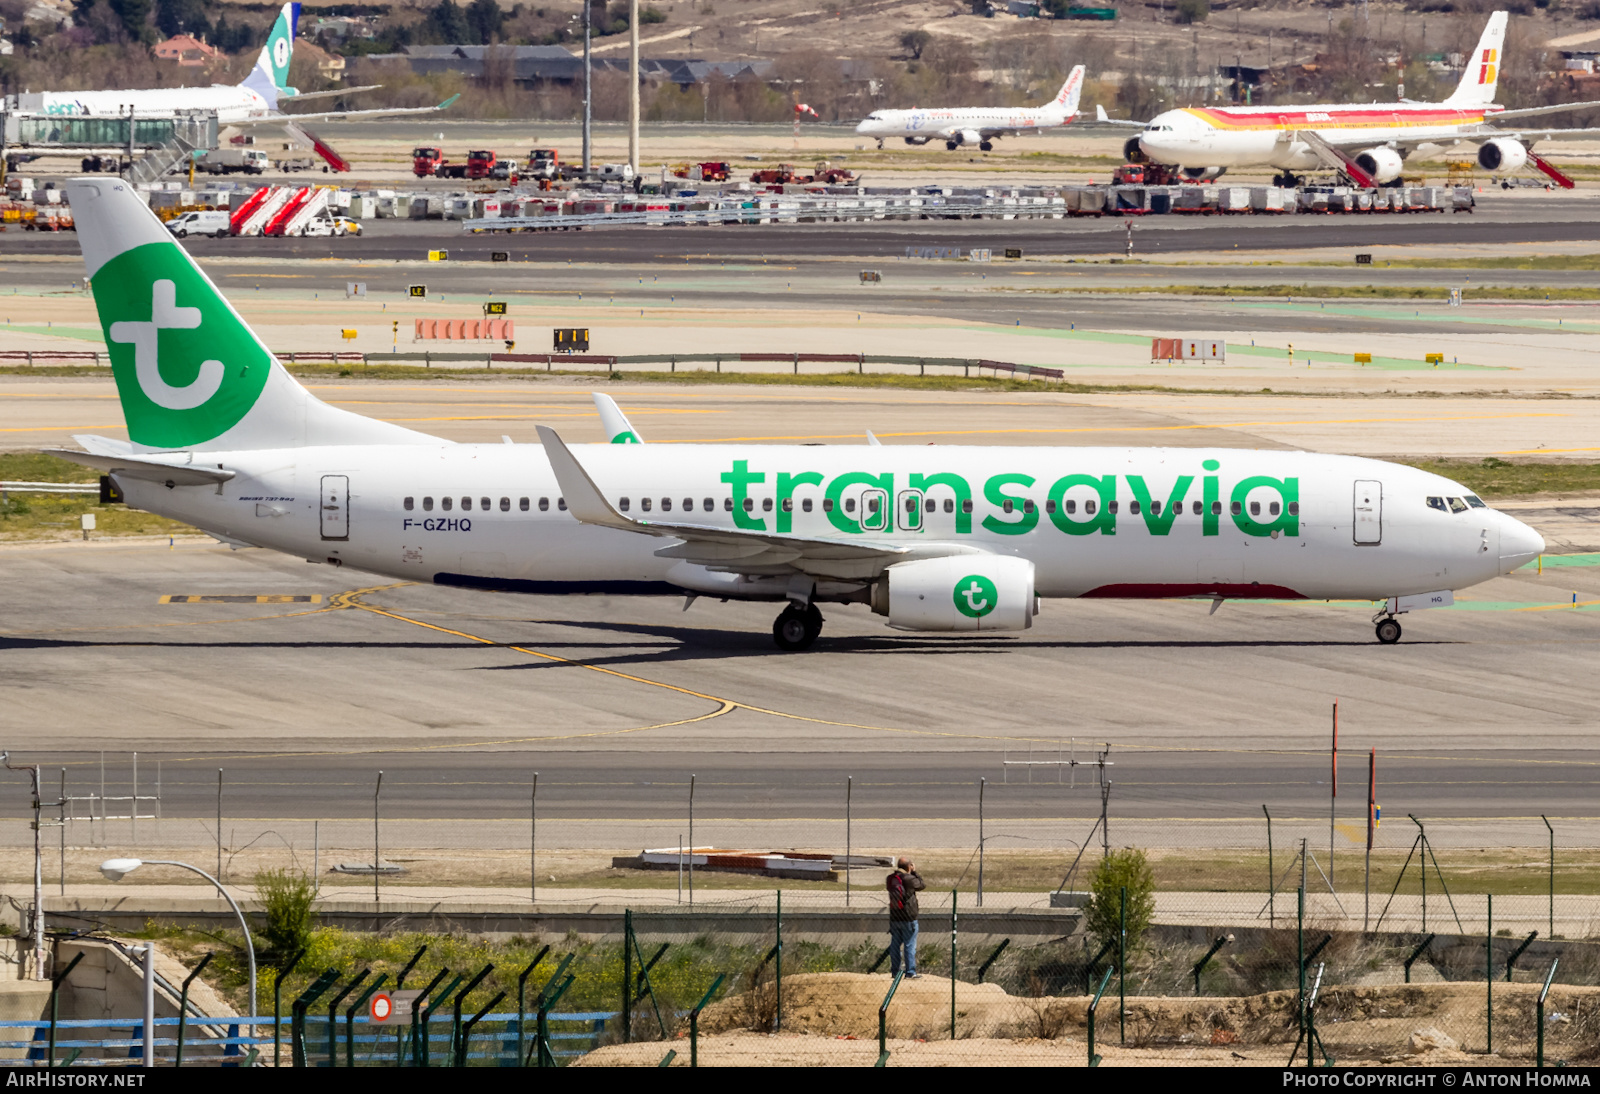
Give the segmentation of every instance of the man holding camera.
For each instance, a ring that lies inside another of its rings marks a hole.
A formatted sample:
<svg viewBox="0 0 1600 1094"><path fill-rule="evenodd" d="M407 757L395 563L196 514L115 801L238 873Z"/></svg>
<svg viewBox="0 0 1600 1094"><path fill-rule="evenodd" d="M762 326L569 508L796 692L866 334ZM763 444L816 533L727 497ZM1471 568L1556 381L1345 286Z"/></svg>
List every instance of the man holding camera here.
<svg viewBox="0 0 1600 1094"><path fill-rule="evenodd" d="M919 978L916 968L916 957L919 911L917 893L925 888L925 883L916 870L914 863L906 857L899 857L895 871L886 877L890 917L890 976L898 974L902 966L902 956L907 977L913 979Z"/></svg>

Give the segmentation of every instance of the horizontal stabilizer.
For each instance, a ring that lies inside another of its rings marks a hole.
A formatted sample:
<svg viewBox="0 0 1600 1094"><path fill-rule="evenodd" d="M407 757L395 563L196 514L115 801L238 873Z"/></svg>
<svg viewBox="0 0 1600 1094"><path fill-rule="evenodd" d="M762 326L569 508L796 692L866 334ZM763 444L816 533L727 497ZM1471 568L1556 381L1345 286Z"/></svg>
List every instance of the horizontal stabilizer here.
<svg viewBox="0 0 1600 1094"><path fill-rule="evenodd" d="M107 473L176 486L211 485L225 482L235 477L236 472L219 468L170 463L152 459L100 454L59 449L46 449L43 454L54 456Z"/></svg>

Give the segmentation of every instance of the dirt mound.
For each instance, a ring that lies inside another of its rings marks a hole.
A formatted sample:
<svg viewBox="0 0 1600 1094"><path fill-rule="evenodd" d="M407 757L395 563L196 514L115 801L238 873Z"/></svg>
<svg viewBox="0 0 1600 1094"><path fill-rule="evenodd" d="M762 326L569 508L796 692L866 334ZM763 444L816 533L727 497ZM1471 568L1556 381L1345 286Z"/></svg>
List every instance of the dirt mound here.
<svg viewBox="0 0 1600 1094"><path fill-rule="evenodd" d="M876 1037L879 1008L892 980L888 976L857 973L812 973L785 977L783 999L783 1023L784 1029L836 1036ZM931 1035L948 1035L952 1000L950 979L924 975L915 980L903 980L887 1013L887 1028L891 1037L916 1038ZM955 995L957 1029L965 1036L1010 1036L1009 1027L1001 1031L1019 1002L998 986L957 981ZM706 1010L701 1019L701 1030L709 1032L770 1028L777 1006L773 984L765 983L756 990L731 996Z"/></svg>

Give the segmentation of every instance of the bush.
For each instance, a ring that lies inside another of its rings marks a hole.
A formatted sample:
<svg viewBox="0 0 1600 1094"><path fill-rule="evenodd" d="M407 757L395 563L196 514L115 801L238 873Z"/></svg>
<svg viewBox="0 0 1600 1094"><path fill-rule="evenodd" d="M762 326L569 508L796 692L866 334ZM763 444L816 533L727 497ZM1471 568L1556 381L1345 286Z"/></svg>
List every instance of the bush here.
<svg viewBox="0 0 1600 1094"><path fill-rule="evenodd" d="M254 881L257 897L267 921L263 936L269 955L286 960L309 943L316 921L313 907L316 891L313 879L300 870L270 869L257 874Z"/></svg>
<svg viewBox="0 0 1600 1094"><path fill-rule="evenodd" d="M1210 9L1207 0L1177 0L1175 7L1176 21L1183 24L1192 24L1204 22L1209 15Z"/></svg>
<svg viewBox="0 0 1600 1094"><path fill-rule="evenodd" d="M1128 848L1113 852L1097 865L1090 882L1090 898L1085 907L1085 920L1088 931L1103 943L1117 939L1121 917L1121 892L1126 887L1126 946L1130 952L1138 949L1143 935L1151 923L1154 910L1154 877L1145 853L1138 849Z"/></svg>

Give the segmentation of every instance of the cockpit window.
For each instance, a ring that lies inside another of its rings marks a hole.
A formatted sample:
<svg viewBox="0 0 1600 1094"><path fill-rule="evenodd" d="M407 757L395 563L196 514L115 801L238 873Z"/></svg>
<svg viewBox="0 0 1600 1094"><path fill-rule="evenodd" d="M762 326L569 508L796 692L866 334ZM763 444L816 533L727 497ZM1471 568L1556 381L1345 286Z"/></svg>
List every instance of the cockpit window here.
<svg viewBox="0 0 1600 1094"><path fill-rule="evenodd" d="M1426 499L1428 507L1444 512L1449 512L1448 507L1443 497L1431 496Z"/></svg>
<svg viewBox="0 0 1600 1094"><path fill-rule="evenodd" d="M1456 513L1464 512L1470 507L1460 498L1456 497L1452 497L1447 499L1451 512Z"/></svg>
<svg viewBox="0 0 1600 1094"><path fill-rule="evenodd" d="M1486 504L1478 497L1474 495L1466 495L1465 499L1469 506L1473 508L1487 508Z"/></svg>

